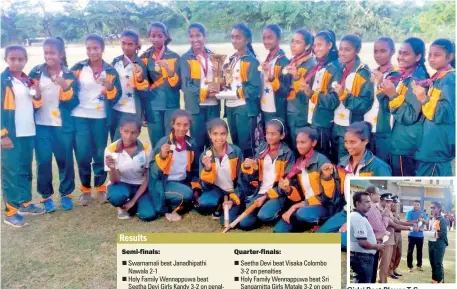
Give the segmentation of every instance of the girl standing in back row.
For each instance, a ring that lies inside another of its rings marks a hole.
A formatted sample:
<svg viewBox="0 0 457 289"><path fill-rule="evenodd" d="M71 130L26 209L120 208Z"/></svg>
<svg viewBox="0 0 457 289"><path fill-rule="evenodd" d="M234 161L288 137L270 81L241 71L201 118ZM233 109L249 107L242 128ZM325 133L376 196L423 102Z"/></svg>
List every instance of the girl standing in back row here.
<svg viewBox="0 0 457 289"><path fill-rule="evenodd" d="M340 78L341 68L338 59L338 52L336 44L336 37L333 31L329 30L322 30L315 36L313 49L318 62L309 75L313 75L312 85L302 81L302 88L304 92L309 98L308 122L318 131L318 140L316 146L316 150L330 158L331 154L330 150L334 111L339 106L339 100L332 87L332 83Z"/></svg>
<svg viewBox="0 0 457 289"><path fill-rule="evenodd" d="M240 147L245 157L250 157L254 155L255 145L255 134L260 105L259 101L261 80L260 79L260 73L258 70L259 65L252 47L252 31L244 24L240 23L233 26L231 37L232 45L237 52L229 58L229 63L226 69L226 80L230 91L236 95L236 99L225 100L226 109L225 110L232 140L234 144Z"/></svg>
<svg viewBox="0 0 457 289"><path fill-rule="evenodd" d="M123 51L123 55L116 57L112 63L119 75L122 87L122 95L118 103L113 106L113 124L111 127L110 134L112 142L120 139L120 121L124 115L136 116L141 119L143 109L141 103L144 103L143 99L145 98L144 91L148 90L149 84L145 77L147 75L147 71L142 61L139 60L137 53L141 47L138 32L131 30L125 30L121 35L121 47Z"/></svg>
<svg viewBox="0 0 457 289"><path fill-rule="evenodd" d="M290 85L290 80L288 76L282 73L282 70L288 65L289 61L285 55L284 51L279 47L282 33L281 28L275 24L270 24L265 27L263 31L263 42L265 47L269 52L266 59L259 67L263 81L263 88L261 92L261 107L263 119L265 123L274 118L286 119L287 103L287 97Z"/></svg>
<svg viewBox="0 0 457 289"><path fill-rule="evenodd" d="M171 130L171 116L174 110L179 109L179 92L181 85L179 73L179 55L169 49L168 44L172 41L167 28L162 22L153 22L150 26L148 33L149 38L153 46L144 52L140 57L142 61L147 68L147 81L151 84L147 93L145 104L145 111L151 145L155 146L161 138L168 134Z"/></svg>
<svg viewBox="0 0 457 289"><path fill-rule="evenodd" d="M389 97L389 107L394 119L391 142L392 144L392 168L394 176L416 176L416 162L415 155L422 139L422 132L423 118L421 114L421 104L413 92L413 82L423 80L429 77L425 65L425 44L421 39L412 37L404 41L399 50L398 57L398 61L401 72L400 81L396 88L392 80L386 79L382 82L381 87L383 93Z"/></svg>
<svg viewBox="0 0 457 289"><path fill-rule="evenodd" d="M32 82L23 71L27 61L27 53L24 47L13 45L5 48L5 62L9 65L1 75L1 161L2 171L1 175L3 196L5 205L5 216L4 223L14 227L22 227L28 224L21 215L39 215L45 213L43 209L31 203L32 197L32 169L33 151L36 131L34 119L34 110L40 108L43 104L44 100L40 93L39 86Z"/></svg>
<svg viewBox="0 0 457 289"><path fill-rule="evenodd" d="M86 39L86 50L88 59L77 63L70 69L78 80L80 86L79 99L80 103L72 112L75 128L75 152L81 184L81 188L80 205L87 206L91 199L91 166L94 174L94 185L98 195L98 200L102 203L106 202L106 187L105 183L107 175L104 169L104 150L107 144L108 133L113 121L112 116L112 106L116 104L122 95L122 88L118 73L114 67L104 61L102 57L104 51L105 45L103 38L99 35L95 34L89 34Z"/></svg>
<svg viewBox="0 0 457 289"><path fill-rule="evenodd" d="M309 99L302 89L303 82L307 82L310 81L310 77L308 77L315 66L316 62L312 54L313 43L314 39L311 33L305 29L298 29L293 34L290 47L293 57L289 64L283 72L290 75L292 84L289 93L287 100L287 124L290 134L288 139L289 141L289 146L295 150L296 130L309 125L308 120L308 105Z"/></svg>
<svg viewBox="0 0 457 289"><path fill-rule="evenodd" d="M52 181L52 154L56 158L59 174L59 190L61 197L61 205L64 210L69 210L73 208L72 195L75 188L75 177L73 157L74 137L75 127L71 112L79 103L78 95L79 89L78 81L74 75L67 67L64 41L58 38L47 38L43 45L45 63L35 67L29 75L38 85L45 100L42 107L35 114L35 118L37 134L35 140L37 168L37 191L42 197L42 202L47 213L55 211L53 196L54 192Z"/></svg>
<svg viewBox="0 0 457 289"><path fill-rule="evenodd" d="M340 102L334 114L333 139L332 145L334 155L338 161L343 157L347 155L344 138L347 129L352 123L363 120L364 114L368 112L372 106L374 97L374 86L371 80L371 73L368 67L362 63L358 55L360 53L362 42L358 36L354 35L346 35L342 40L340 44L339 55L339 59L343 66L342 76L340 82L332 84Z"/></svg>
<svg viewBox="0 0 457 289"><path fill-rule="evenodd" d="M414 93L422 106L422 112L424 116L423 131L422 138L416 155L417 163L417 176L452 176L452 160L455 159L455 82L456 78L455 69L455 47L454 43L447 39L437 39L432 44L430 48L428 61L431 67L437 71L434 76L430 79L430 88L428 93L420 86L414 87Z"/></svg>
<svg viewBox="0 0 457 289"><path fill-rule="evenodd" d="M392 119L389 107L389 99L382 91L380 87L384 79L397 79L400 74L398 70L395 69L391 62L391 59L395 52L395 48L393 40L387 37L381 37L374 43L374 58L379 66L376 70L372 71L372 76L374 77L376 86L376 91L373 105L369 112L365 114L364 119L372 124L373 130L373 134L369 144L370 149L374 154L385 162L389 164L391 163L391 143L390 139L391 135L391 129Z"/></svg>
<svg viewBox="0 0 457 289"><path fill-rule="evenodd" d="M182 83L182 89L184 96L185 106L186 110L190 112L192 116L192 121L191 134L196 143L196 153L199 157L203 151L205 146L209 147L210 143L205 127L206 123L211 119L220 117L220 101L215 97L216 91L209 89L208 81L212 81L214 66L210 56L213 52L205 47L206 33L205 27L199 23L191 23L188 29L188 39L191 45L191 49L181 56L180 62Z"/></svg>

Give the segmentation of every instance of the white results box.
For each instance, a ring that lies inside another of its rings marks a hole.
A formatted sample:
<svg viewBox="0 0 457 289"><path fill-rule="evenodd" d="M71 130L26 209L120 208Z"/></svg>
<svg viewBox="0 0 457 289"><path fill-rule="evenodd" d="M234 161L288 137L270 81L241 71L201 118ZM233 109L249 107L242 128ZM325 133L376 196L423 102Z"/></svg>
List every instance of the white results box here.
<svg viewBox="0 0 457 289"><path fill-rule="evenodd" d="M197 233L171 233L167 234L155 233L119 233L117 247L117 284L119 289L337 289L341 288L341 269L340 234L271 234L255 233L233 234Z"/></svg>

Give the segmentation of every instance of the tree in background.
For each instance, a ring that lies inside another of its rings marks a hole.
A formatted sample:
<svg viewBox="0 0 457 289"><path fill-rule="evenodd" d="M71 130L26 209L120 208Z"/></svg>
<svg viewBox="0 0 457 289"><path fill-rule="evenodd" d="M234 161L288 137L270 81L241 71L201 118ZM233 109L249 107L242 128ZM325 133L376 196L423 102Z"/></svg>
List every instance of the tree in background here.
<svg viewBox="0 0 457 289"><path fill-rule="evenodd" d="M89 1L86 7L79 6L78 1L67 2L59 12L50 12L49 1L40 0L33 2L25 0L3 1L1 22L2 26L2 45L14 43L22 43L25 38L54 36L59 35L71 42L82 41L87 33L98 33L104 35L116 35L126 28L136 29L145 38L148 24L154 20L162 21L170 28L175 43L186 43L185 29L190 22L203 22L210 32L208 36L210 42L225 42L229 40L229 33L233 24L237 22L245 22L254 29L255 40L260 41L260 31L267 24L276 23L283 27L286 37L296 28L305 27L310 30L333 29L339 38L350 32L361 36L363 40L368 41L387 35L401 42L406 35L421 37L428 42L439 37L455 38L455 1L426 1L423 6L417 5L416 1L404 1L399 4L392 1L265 1L248 2L236 1L215 2L201 1L137 1L130 0L120 1ZM48 6L43 5L47 2Z"/></svg>

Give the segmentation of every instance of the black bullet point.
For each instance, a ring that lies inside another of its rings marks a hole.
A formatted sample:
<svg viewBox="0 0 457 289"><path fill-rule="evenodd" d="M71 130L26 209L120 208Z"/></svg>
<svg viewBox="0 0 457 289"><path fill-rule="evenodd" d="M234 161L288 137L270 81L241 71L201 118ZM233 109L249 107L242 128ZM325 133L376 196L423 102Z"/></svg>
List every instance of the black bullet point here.
<svg viewBox="0 0 457 289"><path fill-rule="evenodd" d="M127 265L127 262L126 261L122 261L122 265Z"/></svg>
<svg viewBox="0 0 457 289"><path fill-rule="evenodd" d="M234 263L235 265L239 265L239 261L235 261Z"/></svg>
<svg viewBox="0 0 457 289"><path fill-rule="evenodd" d="M239 281L239 277L235 277L234 280L235 281Z"/></svg>
<svg viewBox="0 0 457 289"><path fill-rule="evenodd" d="M122 277L122 281L127 281L127 277Z"/></svg>

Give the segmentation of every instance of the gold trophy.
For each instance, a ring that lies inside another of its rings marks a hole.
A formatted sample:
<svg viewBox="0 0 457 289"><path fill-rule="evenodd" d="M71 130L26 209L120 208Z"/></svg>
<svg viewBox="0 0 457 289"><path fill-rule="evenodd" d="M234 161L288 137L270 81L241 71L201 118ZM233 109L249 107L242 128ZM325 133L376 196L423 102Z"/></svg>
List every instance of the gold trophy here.
<svg viewBox="0 0 457 289"><path fill-rule="evenodd" d="M216 92L220 92L221 90L222 85L225 85L224 81L223 72L223 65L227 56L227 55L216 54L212 54L208 56L213 64L213 78L210 80L208 80L208 89Z"/></svg>

